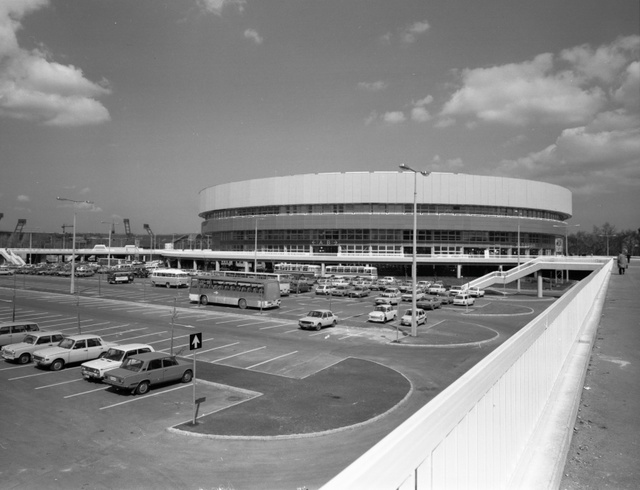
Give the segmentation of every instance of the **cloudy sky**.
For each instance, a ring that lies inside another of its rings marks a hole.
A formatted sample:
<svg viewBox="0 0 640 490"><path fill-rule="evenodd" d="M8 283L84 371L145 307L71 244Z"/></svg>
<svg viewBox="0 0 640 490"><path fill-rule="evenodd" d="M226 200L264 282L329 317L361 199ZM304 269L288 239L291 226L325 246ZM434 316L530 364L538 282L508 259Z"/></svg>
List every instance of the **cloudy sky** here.
<svg viewBox="0 0 640 490"><path fill-rule="evenodd" d="M19 217L27 219L26 230L59 232L72 218L73 209L55 197L94 202L77 208L79 230L108 231L102 221L130 219L133 233L142 234L145 222L157 233L199 232L198 192L205 187L244 179L315 172L396 170L401 162L417 169L532 179L565 186L573 192L574 222L587 231L608 221L619 230L640 227L640 16L638 0L464 0L0 0L0 194L1 230L13 230Z"/></svg>

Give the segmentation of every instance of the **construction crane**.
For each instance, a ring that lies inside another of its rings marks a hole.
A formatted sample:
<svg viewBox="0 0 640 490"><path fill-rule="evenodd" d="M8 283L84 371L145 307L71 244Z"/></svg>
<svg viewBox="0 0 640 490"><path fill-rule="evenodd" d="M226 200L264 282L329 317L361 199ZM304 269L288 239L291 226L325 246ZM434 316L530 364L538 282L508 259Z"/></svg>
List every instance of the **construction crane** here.
<svg viewBox="0 0 640 490"><path fill-rule="evenodd" d="M73 225L70 225L64 224L60 227L63 229L63 248L66 248L66 229L69 228L73 228Z"/></svg>
<svg viewBox="0 0 640 490"><path fill-rule="evenodd" d="M125 218L124 220L123 218L123 222L125 230L125 231L127 238L130 238L131 236L130 220Z"/></svg>
<svg viewBox="0 0 640 490"><path fill-rule="evenodd" d="M150 237L150 248L153 249L155 248L154 244L155 240L155 236L153 232L148 224L143 224L143 227L147 232Z"/></svg>

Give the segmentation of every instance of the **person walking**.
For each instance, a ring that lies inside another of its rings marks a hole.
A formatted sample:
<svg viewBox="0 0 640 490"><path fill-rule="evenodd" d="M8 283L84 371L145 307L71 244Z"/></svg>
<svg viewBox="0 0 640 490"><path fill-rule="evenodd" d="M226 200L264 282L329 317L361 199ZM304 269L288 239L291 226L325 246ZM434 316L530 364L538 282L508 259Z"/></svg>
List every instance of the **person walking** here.
<svg viewBox="0 0 640 490"><path fill-rule="evenodd" d="M617 262L620 276L621 275L625 274L626 270L628 266L628 260L626 254L623 252L621 252L618 257Z"/></svg>

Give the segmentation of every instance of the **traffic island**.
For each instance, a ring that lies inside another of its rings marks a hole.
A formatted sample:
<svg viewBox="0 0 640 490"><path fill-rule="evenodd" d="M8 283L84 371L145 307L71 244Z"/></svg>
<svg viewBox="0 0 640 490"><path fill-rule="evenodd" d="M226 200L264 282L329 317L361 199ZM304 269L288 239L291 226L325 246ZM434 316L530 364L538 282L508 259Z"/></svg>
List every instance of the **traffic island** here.
<svg viewBox="0 0 640 490"><path fill-rule="evenodd" d="M293 379L274 376L213 364L198 365L198 377L221 384L227 384L244 389L260 391L263 395L225 409L200 417L195 425L189 422L174 426L175 430L211 437L260 439L306 437L349 428L374 420L392 410L410 394L412 387L408 379L396 371L377 363L361 359L349 358L304 379Z"/></svg>

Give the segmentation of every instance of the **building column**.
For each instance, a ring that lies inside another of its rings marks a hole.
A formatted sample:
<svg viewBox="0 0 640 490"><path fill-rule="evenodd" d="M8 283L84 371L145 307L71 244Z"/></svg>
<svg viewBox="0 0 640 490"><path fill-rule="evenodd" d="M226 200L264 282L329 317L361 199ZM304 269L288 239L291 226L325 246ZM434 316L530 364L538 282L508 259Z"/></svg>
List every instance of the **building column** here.
<svg viewBox="0 0 640 490"><path fill-rule="evenodd" d="M543 296L543 275L539 273L537 273L537 286L538 298L542 298Z"/></svg>
<svg viewBox="0 0 640 490"><path fill-rule="evenodd" d="M462 265L460 264L459 263L456 267L457 272L457 276L456 276L459 280L462 276Z"/></svg>

